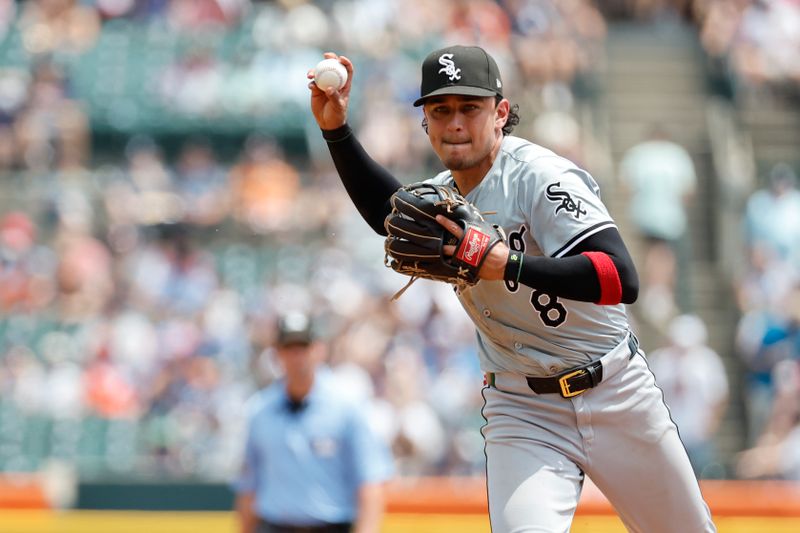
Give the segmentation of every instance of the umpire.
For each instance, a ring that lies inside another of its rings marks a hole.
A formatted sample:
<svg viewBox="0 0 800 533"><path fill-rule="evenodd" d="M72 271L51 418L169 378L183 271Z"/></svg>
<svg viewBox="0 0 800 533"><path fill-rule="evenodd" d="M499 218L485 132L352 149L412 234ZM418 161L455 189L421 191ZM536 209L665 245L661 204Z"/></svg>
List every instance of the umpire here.
<svg viewBox="0 0 800 533"><path fill-rule="evenodd" d="M303 314L289 314L279 319L276 352L284 376L256 395L250 403L247 438L242 472L236 483L236 509L243 533L379 533L384 504L382 483L392 475L393 466L388 448L369 428L362 409L355 403L341 398L333 374L322 364L325 354L325 345L313 338L310 318Z"/></svg>

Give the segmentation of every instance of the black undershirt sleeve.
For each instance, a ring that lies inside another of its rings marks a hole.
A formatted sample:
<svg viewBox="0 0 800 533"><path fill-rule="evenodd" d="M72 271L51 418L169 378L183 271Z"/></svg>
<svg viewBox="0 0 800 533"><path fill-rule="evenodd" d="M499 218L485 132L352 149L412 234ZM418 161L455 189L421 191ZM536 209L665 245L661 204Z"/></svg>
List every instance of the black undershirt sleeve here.
<svg viewBox="0 0 800 533"><path fill-rule="evenodd" d="M622 239L616 228L609 228L589 237L573 248L567 257L557 258L525 255L518 280L525 285L559 297L581 301L595 302L600 299L600 283L595 269L590 259L579 254L585 251L597 251L606 253L612 260L620 277L623 303L633 303L638 295L638 278L635 268ZM394 176L370 157L355 137L348 124L334 130L322 130L323 136L327 142L334 164L345 188L354 204L364 219L377 234L386 235L384 220L391 211L390 197L402 185Z"/></svg>
<svg viewBox="0 0 800 533"><path fill-rule="evenodd" d="M396 178L369 156L353 133L348 124L333 130L321 130L326 141L336 169L349 196L361 215L374 231L385 237L384 220L391 211L390 199L393 193L403 185Z"/></svg>
<svg viewBox="0 0 800 533"><path fill-rule="evenodd" d="M597 273L589 258L580 254L587 251L604 252L610 257L618 272L622 288L622 303L629 304L635 302L638 296L639 284L638 277L634 264L620 235L616 228L608 228L593 235L584 240L571 250L568 256L560 258L524 255L519 280L522 284L555 296L579 301L594 302L600 301L601 289Z"/></svg>

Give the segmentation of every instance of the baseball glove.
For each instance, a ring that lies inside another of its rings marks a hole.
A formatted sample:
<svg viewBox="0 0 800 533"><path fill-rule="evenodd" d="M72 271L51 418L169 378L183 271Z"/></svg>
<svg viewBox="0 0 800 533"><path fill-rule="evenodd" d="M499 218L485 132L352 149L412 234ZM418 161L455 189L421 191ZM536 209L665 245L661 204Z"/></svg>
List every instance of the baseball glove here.
<svg viewBox="0 0 800 533"><path fill-rule="evenodd" d="M475 206L468 202L454 187L425 183L416 183L401 188L391 196L392 213L385 219L385 228L388 233L385 243L385 264L397 272L411 277L409 284L396 294L395 299L416 279L423 278L450 283L461 289L476 284L479 280L478 272L490 250L506 238L500 228L487 222ZM465 232L460 239L448 232L434 217L440 214L458 223ZM455 245L455 252L452 256L444 254L444 245Z"/></svg>

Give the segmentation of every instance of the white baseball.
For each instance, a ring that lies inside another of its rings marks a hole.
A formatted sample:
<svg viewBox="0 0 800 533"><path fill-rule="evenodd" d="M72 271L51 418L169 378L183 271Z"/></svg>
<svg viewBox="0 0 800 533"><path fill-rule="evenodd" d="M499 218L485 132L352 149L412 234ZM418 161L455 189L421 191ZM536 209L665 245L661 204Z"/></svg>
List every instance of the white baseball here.
<svg viewBox="0 0 800 533"><path fill-rule="evenodd" d="M317 86L324 91L329 87L333 87L337 91L341 89L347 81L348 76L346 68L336 59L331 58L320 61L314 69L314 80Z"/></svg>

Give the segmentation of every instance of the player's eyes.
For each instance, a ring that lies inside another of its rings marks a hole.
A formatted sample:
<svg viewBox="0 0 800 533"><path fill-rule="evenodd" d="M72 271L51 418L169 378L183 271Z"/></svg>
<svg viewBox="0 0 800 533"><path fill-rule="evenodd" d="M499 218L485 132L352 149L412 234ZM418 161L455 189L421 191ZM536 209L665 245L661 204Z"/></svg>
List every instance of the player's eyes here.
<svg viewBox="0 0 800 533"><path fill-rule="evenodd" d="M444 118L455 112L460 112L460 113L473 115L481 109L479 105L470 103L461 105L456 108L452 108L445 105L436 106L432 108L430 112L433 118Z"/></svg>

